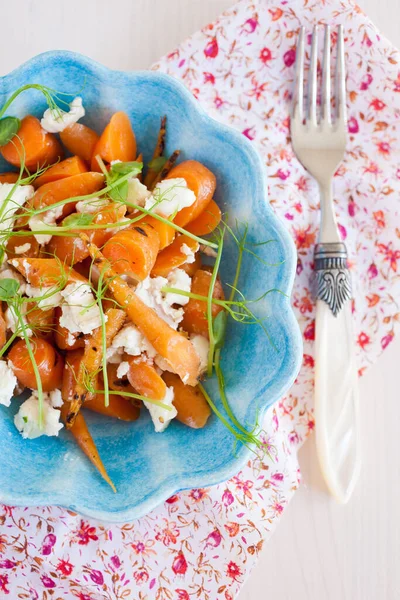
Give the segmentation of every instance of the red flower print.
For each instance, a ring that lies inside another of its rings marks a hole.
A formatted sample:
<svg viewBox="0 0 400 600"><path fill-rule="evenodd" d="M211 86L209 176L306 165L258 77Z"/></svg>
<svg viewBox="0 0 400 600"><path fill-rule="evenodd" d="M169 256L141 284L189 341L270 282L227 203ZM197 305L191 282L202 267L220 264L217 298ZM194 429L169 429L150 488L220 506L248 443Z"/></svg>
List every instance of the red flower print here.
<svg viewBox="0 0 400 600"><path fill-rule="evenodd" d="M375 264L373 263L369 266L368 271L368 275L369 279L372 279L378 276L378 270Z"/></svg>
<svg viewBox="0 0 400 600"><path fill-rule="evenodd" d="M265 64L267 64L272 58L272 54L270 49L266 47L265 47L263 48L262 48L259 54L259 57L261 61Z"/></svg>
<svg viewBox="0 0 400 600"><path fill-rule="evenodd" d="M246 20L241 29L241 33L245 33L250 34L254 32L258 25L258 19L256 15Z"/></svg>
<svg viewBox="0 0 400 600"><path fill-rule="evenodd" d="M222 98L217 95L214 100L215 107L218 109L224 104L224 100Z"/></svg>
<svg viewBox="0 0 400 600"><path fill-rule="evenodd" d="M176 589L175 591L178 595L176 599L177 600L190 600L190 598L188 592L182 589Z"/></svg>
<svg viewBox="0 0 400 600"><path fill-rule="evenodd" d="M364 350L367 345L370 344L370 338L365 332L361 332L358 337L357 344Z"/></svg>
<svg viewBox="0 0 400 600"><path fill-rule="evenodd" d="M308 429L309 431L313 431L315 427L315 421L313 420L309 420L307 424Z"/></svg>
<svg viewBox="0 0 400 600"><path fill-rule="evenodd" d="M283 10L279 8L275 8L271 9L268 9L269 14L270 13L272 22L273 21L276 21L280 19L283 14Z"/></svg>
<svg viewBox="0 0 400 600"><path fill-rule="evenodd" d="M209 41L204 49L204 53L207 58L215 58L218 54L219 49L217 39L214 37Z"/></svg>
<svg viewBox="0 0 400 600"><path fill-rule="evenodd" d="M368 164L368 166L364 168L364 173L370 173L376 175L380 174L381 172L381 171L376 163L372 162Z"/></svg>
<svg viewBox="0 0 400 600"><path fill-rule="evenodd" d="M289 433L288 438L290 443L295 445L299 444L299 436L297 432L293 430Z"/></svg>
<svg viewBox="0 0 400 600"><path fill-rule="evenodd" d="M360 90L367 90L373 80L373 78L371 74L369 73L367 73L363 78L360 85Z"/></svg>
<svg viewBox="0 0 400 600"><path fill-rule="evenodd" d="M283 57L284 63L286 67L291 67L295 61L296 56L296 52L295 49L292 48L285 53Z"/></svg>
<svg viewBox="0 0 400 600"><path fill-rule="evenodd" d="M303 335L305 339L306 340L311 341L315 340L315 320L312 321L312 322L308 324L304 331Z"/></svg>
<svg viewBox="0 0 400 600"><path fill-rule="evenodd" d="M379 153L385 156L389 155L391 150L391 147L389 143L387 142L378 142L376 145Z"/></svg>
<svg viewBox="0 0 400 600"><path fill-rule="evenodd" d="M239 524L235 522L228 522L228 523L224 525L224 526L228 533L230 537L235 537L239 532Z"/></svg>
<svg viewBox="0 0 400 600"><path fill-rule="evenodd" d="M311 224L306 228L293 229L296 245L298 249L306 249L314 245L316 240L316 232L311 230Z"/></svg>
<svg viewBox="0 0 400 600"><path fill-rule="evenodd" d="M236 581L238 580L238 579L242 574L242 573L239 567L235 562L231 561L230 561L227 566L226 572L229 577Z"/></svg>
<svg viewBox="0 0 400 600"><path fill-rule="evenodd" d="M176 526L175 522L170 523L164 518L165 525L166 524L165 528L159 530L156 535L155 539L162 542L167 548L171 544L175 544L180 534L179 530Z"/></svg>
<svg viewBox="0 0 400 600"><path fill-rule="evenodd" d="M42 547L41 551L42 555L47 555L51 554L52 549L56 542L56 537L54 534L50 533L44 538Z"/></svg>
<svg viewBox="0 0 400 600"><path fill-rule="evenodd" d="M348 121L348 129L349 133L358 133L359 129L358 121L353 117L351 117Z"/></svg>
<svg viewBox="0 0 400 600"><path fill-rule="evenodd" d="M136 554L141 554L145 552L145 546L143 542L132 543L131 545Z"/></svg>
<svg viewBox="0 0 400 600"><path fill-rule="evenodd" d="M297 262L296 271L297 275L300 275L303 270L303 265L300 257L299 256Z"/></svg>
<svg viewBox="0 0 400 600"><path fill-rule="evenodd" d="M391 241L388 245L380 244L377 245L379 254L384 255L384 261L391 263L389 268L395 272L397 272L397 262L400 258L400 250L394 250Z"/></svg>
<svg viewBox="0 0 400 600"><path fill-rule="evenodd" d="M307 294L301 297L301 298L294 301L294 305L295 307L300 309L300 313L302 314L306 314L307 312L311 313L313 309L313 304L310 298Z"/></svg>
<svg viewBox="0 0 400 600"><path fill-rule="evenodd" d="M381 228L385 228L385 216L383 211L382 210L378 210L378 211L373 212L373 216L376 222L377 226Z"/></svg>
<svg viewBox="0 0 400 600"><path fill-rule="evenodd" d="M251 499L252 497L250 490L253 486L253 482L250 480L243 481L238 477L234 477L232 481L235 483L237 491L238 490L242 490L245 496Z"/></svg>
<svg viewBox="0 0 400 600"><path fill-rule="evenodd" d="M149 575L146 569L142 568L143 569L139 569L133 573L133 576L137 584L140 585L147 582L149 578Z"/></svg>
<svg viewBox="0 0 400 600"><path fill-rule="evenodd" d="M384 109L387 105L381 100L376 98L372 100L370 104L370 107L374 108L376 111L380 111Z"/></svg>
<svg viewBox="0 0 400 600"><path fill-rule="evenodd" d="M233 596L230 594L228 590L225 590L224 597L225 595L225 600L233 600Z"/></svg>
<svg viewBox="0 0 400 600"><path fill-rule="evenodd" d="M253 140L255 137L255 128L253 127L249 128L246 128L246 129L242 131L242 134L246 136L249 140Z"/></svg>
<svg viewBox="0 0 400 600"><path fill-rule="evenodd" d="M208 496L207 491L204 489L199 488L201 489L194 489L190 491L189 495L194 502L199 502L203 500L204 498Z"/></svg>
<svg viewBox="0 0 400 600"><path fill-rule="evenodd" d="M303 362L304 366L312 368L314 367L314 359L311 355L305 354L304 354L303 358Z"/></svg>
<svg viewBox="0 0 400 600"><path fill-rule="evenodd" d="M92 526L88 523L81 519L80 529L74 532L74 535L79 545L86 545L91 541L89 540L95 541L99 540L96 534L96 528Z"/></svg>
<svg viewBox="0 0 400 600"><path fill-rule="evenodd" d="M299 191L307 191L307 181L306 177L302 176L294 183Z"/></svg>
<svg viewBox="0 0 400 600"><path fill-rule="evenodd" d="M368 307L370 307L370 308L375 306L379 303L380 299L380 296L377 294L369 294L371 295L367 295L366 298L368 303Z"/></svg>
<svg viewBox="0 0 400 600"><path fill-rule="evenodd" d="M44 587L49 588L55 588L56 586L56 585L55 581L47 576L43 575L41 578L42 584L43 582Z"/></svg>
<svg viewBox="0 0 400 600"><path fill-rule="evenodd" d="M7 574L1 575L0 573L0 591L5 592L3 593L8 594L10 593L9 588L8 590L6 586L9 584L8 576Z"/></svg>
<svg viewBox="0 0 400 600"><path fill-rule="evenodd" d="M56 566L56 570L60 571L63 575L67 576L71 575L72 572L74 567L70 562L62 559L60 559L58 565Z"/></svg>
<svg viewBox="0 0 400 600"><path fill-rule="evenodd" d="M206 546L214 547L218 547L222 541L222 537L220 531L216 528L207 536L206 541Z"/></svg>
<svg viewBox="0 0 400 600"><path fill-rule="evenodd" d="M226 489L223 494L222 497L222 501L223 503L226 507L231 505L234 501L234 498L231 492L227 489Z"/></svg>
<svg viewBox="0 0 400 600"><path fill-rule="evenodd" d="M264 92L265 92L269 82L259 83L257 80L255 76L254 75L251 79L252 86L253 86L251 90L246 94L251 97L255 97L257 101L264 97Z"/></svg>
<svg viewBox="0 0 400 600"><path fill-rule="evenodd" d="M212 73L208 72L203 72L204 78L204 83L210 83L214 85L215 83L215 77Z"/></svg>
<svg viewBox="0 0 400 600"><path fill-rule="evenodd" d="M187 569L187 562L183 553L183 552L179 551L175 557L172 565L172 569L175 574L183 575L186 573Z"/></svg>
<svg viewBox="0 0 400 600"><path fill-rule="evenodd" d="M370 38L369 37L365 31L364 33L362 43L362 44L366 44L368 47L372 46L372 42Z"/></svg>
<svg viewBox="0 0 400 600"><path fill-rule="evenodd" d="M179 500L179 496L175 494L166 500L166 503L171 504L172 504L178 501Z"/></svg>
<svg viewBox="0 0 400 600"><path fill-rule="evenodd" d="M392 331L385 336L381 339L381 346L383 350L391 343L394 337L394 332Z"/></svg>

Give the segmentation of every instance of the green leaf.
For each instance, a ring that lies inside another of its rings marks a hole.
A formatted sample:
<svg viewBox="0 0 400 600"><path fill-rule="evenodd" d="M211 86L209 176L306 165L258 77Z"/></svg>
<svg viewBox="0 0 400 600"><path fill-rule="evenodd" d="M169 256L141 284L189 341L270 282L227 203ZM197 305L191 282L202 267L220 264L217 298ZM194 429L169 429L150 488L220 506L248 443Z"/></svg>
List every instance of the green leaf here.
<svg viewBox="0 0 400 600"><path fill-rule="evenodd" d="M120 184L116 183L113 188L109 193L110 198L116 202L122 202L126 201L128 194L129 184L128 186L128 181L124 181Z"/></svg>
<svg viewBox="0 0 400 600"><path fill-rule="evenodd" d="M28 417L24 416L22 417L24 422L27 423L28 423Z"/></svg>
<svg viewBox="0 0 400 600"><path fill-rule="evenodd" d="M92 224L94 217L94 215L86 213L77 214L72 214L65 218L63 222L63 226L67 226L73 228L78 228L82 226L86 226Z"/></svg>
<svg viewBox="0 0 400 600"><path fill-rule="evenodd" d="M166 157L161 156L151 160L148 164L148 168L154 171L158 172L162 170L167 161Z"/></svg>
<svg viewBox="0 0 400 600"><path fill-rule="evenodd" d="M134 161L128 162L118 162L112 165L110 169L111 174L116 174L123 175L131 173L133 177L141 172L143 167L143 163Z"/></svg>
<svg viewBox="0 0 400 600"><path fill-rule="evenodd" d="M227 322L227 315L225 311L220 311L217 315L213 320L213 330L215 343L214 347L217 349L222 348L223 344L224 346L226 332Z"/></svg>
<svg viewBox="0 0 400 600"><path fill-rule="evenodd" d="M8 278L0 280L0 300L8 300L11 298L15 297L20 286L19 282L11 278Z"/></svg>
<svg viewBox="0 0 400 600"><path fill-rule="evenodd" d="M18 118L9 116L11 117L6 117L0 120L0 147L6 144L16 135L19 130L20 126L20 121Z"/></svg>

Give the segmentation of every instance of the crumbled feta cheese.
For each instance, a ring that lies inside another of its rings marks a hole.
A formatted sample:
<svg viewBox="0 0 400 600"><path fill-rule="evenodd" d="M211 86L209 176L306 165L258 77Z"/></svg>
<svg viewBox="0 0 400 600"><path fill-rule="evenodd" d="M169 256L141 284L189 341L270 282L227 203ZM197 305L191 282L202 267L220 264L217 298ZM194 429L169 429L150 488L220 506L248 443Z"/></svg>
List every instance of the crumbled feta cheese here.
<svg viewBox="0 0 400 600"><path fill-rule="evenodd" d="M31 396L26 401L22 403L17 414L15 415L14 420L15 426L20 432L23 438L28 439L34 439L43 435L50 436L58 436L58 433L63 426L60 422L60 411L55 407L60 407L62 404L61 394L59 390L55 390L52 392L43 394L43 428L39 428L39 408L38 391L33 391Z"/></svg>
<svg viewBox="0 0 400 600"><path fill-rule="evenodd" d="M110 203L108 199L104 198L95 197L77 202L76 207L76 212L81 213L90 214L94 214L109 205Z"/></svg>
<svg viewBox="0 0 400 600"><path fill-rule="evenodd" d="M120 363L117 370L117 377L118 379L122 379L128 374L130 367L129 363L126 361L124 361Z"/></svg>
<svg viewBox="0 0 400 600"><path fill-rule="evenodd" d="M61 109L53 109L49 108L45 111L41 120L41 125L44 130L51 133L57 133L62 132L65 128L74 123L75 123L85 115L85 110L82 104L82 98L77 97L69 104L70 110L67 112Z"/></svg>
<svg viewBox="0 0 400 600"><path fill-rule="evenodd" d="M200 373L207 371L209 349L210 345L209 340L205 337L201 335L197 334L190 334L190 340L200 358Z"/></svg>
<svg viewBox="0 0 400 600"><path fill-rule="evenodd" d="M22 338L23 337L23 330L20 321L15 312L14 307L11 305L7 307L7 308L4 314L5 322L7 330L11 330L13 333L17 333L18 336ZM27 305L28 304L24 303L21 308L21 312L22 320L25 332L28 337L32 337L32 330L29 326L26 316L27 309Z"/></svg>
<svg viewBox="0 0 400 600"><path fill-rule="evenodd" d="M164 359L161 355L157 354L154 358L154 362L157 367L163 372L164 371L168 371L174 373L175 373L168 361Z"/></svg>
<svg viewBox="0 0 400 600"><path fill-rule="evenodd" d="M147 199L145 205L145 210L151 210L155 213L166 217L170 216L178 212L184 208L191 206L196 200L196 196L193 191L188 188L184 178L170 178L162 181L155 186L152 196Z"/></svg>
<svg viewBox="0 0 400 600"><path fill-rule="evenodd" d="M61 326L65 328L72 333L80 333L89 334L95 329L101 326L101 322L100 311L89 285L78 281L68 284L62 292L61 290L61 295L64 299L62 306L62 313L59 321Z"/></svg>
<svg viewBox="0 0 400 600"><path fill-rule="evenodd" d="M37 303L37 307L43 310L48 310L55 307L59 306L62 302L63 298L60 291L59 292L57 286L43 287L35 287L29 284L26 284L25 289L25 294L29 297L38 299L36 298L43 297Z"/></svg>
<svg viewBox="0 0 400 600"><path fill-rule="evenodd" d="M12 229L16 211L26 203L26 201L32 197L34 193L34 189L32 185L18 186L14 186L14 184L4 183L0 183L0 231Z"/></svg>
<svg viewBox="0 0 400 600"><path fill-rule="evenodd" d="M59 206L34 216L30 218L28 224L30 228L33 232L38 231L45 231L49 229L53 229L57 224L57 220L62 216L63 212L63 207ZM49 243L52 237L52 234L33 234L38 243L42 245Z"/></svg>
<svg viewBox="0 0 400 600"><path fill-rule="evenodd" d="M19 292L24 295L26 286L24 278L17 272L10 268L9 268L5 265L3 265L1 270L0 271L0 280L5 279L12 279L16 280L19 284ZM8 263L12 264L12 258Z"/></svg>
<svg viewBox="0 0 400 600"><path fill-rule="evenodd" d="M151 195L151 193L144 184L141 183L137 177L133 177L128 180L128 187L127 202L143 207L146 201Z"/></svg>
<svg viewBox="0 0 400 600"><path fill-rule="evenodd" d="M31 249L31 244L29 243L25 243L25 244L18 246L17 245L14 249L14 251L17 255L26 253L27 252Z"/></svg>
<svg viewBox="0 0 400 600"><path fill-rule="evenodd" d="M185 292L190 292L191 288L191 279L189 275L182 269L176 268L171 271L168 275L168 286L174 288L179 289ZM181 294L168 292L165 296L165 301L170 305L176 304L184 306L188 303L190 298Z"/></svg>
<svg viewBox="0 0 400 600"><path fill-rule="evenodd" d="M0 379L1 383L0 390L0 404L9 407L11 403L11 400L14 394L15 387L17 386L17 379L13 372L12 365L9 360L8 363L4 360L0 360Z"/></svg>
<svg viewBox="0 0 400 600"><path fill-rule="evenodd" d="M109 349L107 351L107 360L112 363L116 363L120 362L120 356L124 353L134 356L139 356L143 353L146 353L150 357L154 357L157 353L149 342L133 324L127 324L122 328L114 338Z"/></svg>
<svg viewBox="0 0 400 600"><path fill-rule="evenodd" d="M181 245L180 250L181 252L187 256L186 263L190 264L195 262L195 252L185 243Z"/></svg>
<svg viewBox="0 0 400 600"><path fill-rule="evenodd" d="M173 418L175 418L177 414L177 410L173 405L174 396L174 392L173 387L167 387L165 396L162 401L162 403L172 407L172 410L169 411L152 403L144 401L144 404L149 411L152 420L154 424L155 430L157 432L163 432L167 427Z"/></svg>
<svg viewBox="0 0 400 600"><path fill-rule="evenodd" d="M179 324L183 317L183 309L172 308L174 304L184 305L188 299L181 295L168 293L164 294L161 289L169 285L171 287L173 282L177 282L175 286L190 292L190 278L182 269L175 269L173 273L177 271L184 273L185 277L178 273L173 276L169 279L160 276L154 278L148 277L141 282L136 288L135 293L146 305L154 309L156 313L174 329L177 329Z"/></svg>

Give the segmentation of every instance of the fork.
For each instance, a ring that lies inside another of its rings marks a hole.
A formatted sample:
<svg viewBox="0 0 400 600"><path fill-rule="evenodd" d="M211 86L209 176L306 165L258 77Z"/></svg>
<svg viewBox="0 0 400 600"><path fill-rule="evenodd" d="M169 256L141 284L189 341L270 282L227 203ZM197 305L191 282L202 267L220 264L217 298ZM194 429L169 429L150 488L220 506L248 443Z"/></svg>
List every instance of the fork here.
<svg viewBox="0 0 400 600"><path fill-rule="evenodd" d="M295 86L291 120L291 133L293 149L298 159L319 184L321 219L318 243L314 251L314 264L316 275L316 283L315 396L316 441L319 462L324 478L331 493L339 502L346 503L353 492L361 466L358 415L358 386L352 327L351 300L351 282L347 264L347 249L341 240L336 221L332 191L333 176L344 156L347 133L343 27L339 25L337 35L336 85L334 96L335 116L332 116L330 58L330 27L326 24L325 29L322 69L321 101L319 111L317 105L317 79L318 25L313 30L308 81L308 97L305 103L303 91L305 43L305 29L301 28L297 45Z"/></svg>

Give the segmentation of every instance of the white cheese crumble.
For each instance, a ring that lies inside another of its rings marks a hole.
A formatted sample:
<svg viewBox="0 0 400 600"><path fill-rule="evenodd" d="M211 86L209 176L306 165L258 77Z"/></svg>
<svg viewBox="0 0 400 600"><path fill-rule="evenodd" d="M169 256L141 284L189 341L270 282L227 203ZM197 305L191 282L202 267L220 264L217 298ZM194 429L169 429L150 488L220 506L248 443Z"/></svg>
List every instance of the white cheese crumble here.
<svg viewBox="0 0 400 600"><path fill-rule="evenodd" d="M151 195L151 193L144 184L141 183L137 177L133 177L128 180L128 187L127 202L143 207L145 205L146 201Z"/></svg>
<svg viewBox="0 0 400 600"><path fill-rule="evenodd" d="M9 407L11 403L11 400L14 394L15 387L17 386L17 379L13 372L11 363L4 360L0 360L0 379L1 383L0 390L0 404Z"/></svg>
<svg viewBox="0 0 400 600"><path fill-rule="evenodd" d="M26 253L27 252L31 249L31 244L29 243L25 243L25 244L18 246L17 245L14 249L14 251L17 255Z"/></svg>
<svg viewBox="0 0 400 600"><path fill-rule="evenodd" d="M181 245L180 250L181 252L187 256L186 263L190 264L195 262L195 252L185 243Z"/></svg>
<svg viewBox="0 0 400 600"><path fill-rule="evenodd" d="M149 411L156 432L163 432L167 427L173 418L175 418L177 414L177 410L173 405L174 396L174 392L173 387L167 387L165 396L162 401L162 403L172 407L172 410L169 411L155 404L144 401L143 403Z"/></svg>
<svg viewBox="0 0 400 600"><path fill-rule="evenodd" d="M43 435L50 436L58 436L58 433L63 426L60 422L60 412L57 408L62 405L61 390L53 390L55 391L43 394L43 428L39 428L39 408L38 391L33 391L31 396L26 401L22 403L17 414L15 415L14 420L15 425L24 439L34 439Z"/></svg>
<svg viewBox="0 0 400 600"><path fill-rule="evenodd" d="M24 278L17 272L10 268L6 267L5 263L0 271L0 280L7 279L13 279L19 283L19 292L24 295L26 286ZM12 264L11 262L12 258L9 263Z"/></svg>
<svg viewBox="0 0 400 600"><path fill-rule="evenodd" d="M31 217L28 223L29 227L33 232L38 231L45 231L49 229L53 229L57 224L57 220L62 216L63 212L63 206L59 206L42 213L40 213ZM33 234L38 243L42 245L49 243L52 237L52 234Z"/></svg>
<svg viewBox="0 0 400 600"><path fill-rule="evenodd" d="M77 97L69 104L70 110L67 112L61 109L57 109L57 110L49 108L45 111L41 120L41 125L44 130L50 133L57 133L62 132L65 128L74 123L75 123L85 115L85 110L82 104L82 97Z"/></svg>
<svg viewBox="0 0 400 600"><path fill-rule="evenodd" d="M28 323L26 316L27 309L27 305L28 304L24 303L21 308L21 315L23 324L23 328L21 326L20 321L16 314L13 305L8 306L4 314L5 322L7 330L11 330L13 333L17 333L18 336L22 338L24 337L23 332L24 327L25 332L28 337L32 337L32 331Z"/></svg>
<svg viewBox="0 0 400 600"><path fill-rule="evenodd" d="M96 197L77 202L76 207L76 212L81 213L90 214L94 214L98 212L103 208L109 205L109 199Z"/></svg>
<svg viewBox="0 0 400 600"><path fill-rule="evenodd" d="M139 356L143 353L145 353L151 358L155 356L156 352L153 347L149 342L133 324L127 324L122 328L114 338L110 346L107 350L107 360L111 363L120 363L122 354L125 353L134 356Z"/></svg>
<svg viewBox="0 0 400 600"><path fill-rule="evenodd" d="M207 369L208 361L208 356L210 344L208 339L202 335L196 334L190 334L190 340L200 358L200 373L204 373Z"/></svg>
<svg viewBox="0 0 400 600"><path fill-rule="evenodd" d="M120 363L117 370L117 377L118 379L122 379L128 374L130 367L129 363L126 361L124 361Z"/></svg>
<svg viewBox="0 0 400 600"><path fill-rule="evenodd" d="M14 184L4 183L0 183L0 231L12 229L16 212L26 203L26 201L32 197L34 193L34 189L32 185L18 186L14 186ZM15 187L14 191L11 190Z"/></svg>
<svg viewBox="0 0 400 600"><path fill-rule="evenodd" d="M90 334L95 329L101 326L101 322L100 311L89 285L78 281L68 284L62 292L61 290L61 295L64 299L62 306L62 313L59 321L61 326L66 328L70 333L77 333Z"/></svg>
<svg viewBox="0 0 400 600"><path fill-rule="evenodd" d="M174 288L179 289L185 292L190 292L191 288L191 277L182 269L176 268L171 271L168 275L168 286ZM168 292L165 296L165 301L170 305L177 304L181 306L185 306L189 301L190 298L181 294Z"/></svg>
<svg viewBox="0 0 400 600"><path fill-rule="evenodd" d="M155 213L163 216L168 217L178 212L184 208L191 206L196 200L196 196L193 191L188 188L184 178L170 178L162 181L155 186L152 196L147 199L145 205L145 210L151 210Z"/></svg>
<svg viewBox="0 0 400 600"><path fill-rule="evenodd" d="M60 291L59 292L57 286L43 287L35 287L29 284L26 284L25 289L25 294L29 297L33 298L37 298L41 297L41 300L37 301L37 307L43 310L48 310L55 307L59 306L62 302L63 298Z"/></svg>

